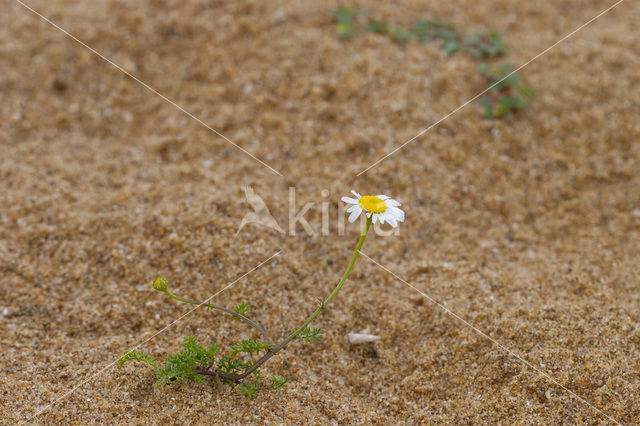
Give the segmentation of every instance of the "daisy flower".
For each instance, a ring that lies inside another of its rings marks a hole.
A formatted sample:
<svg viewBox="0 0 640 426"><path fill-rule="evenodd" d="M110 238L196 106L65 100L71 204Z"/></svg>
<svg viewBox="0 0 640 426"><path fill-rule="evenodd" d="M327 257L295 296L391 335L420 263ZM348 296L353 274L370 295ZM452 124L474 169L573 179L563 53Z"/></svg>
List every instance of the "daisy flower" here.
<svg viewBox="0 0 640 426"><path fill-rule="evenodd" d="M353 205L346 210L350 214L348 218L349 222L354 222L358 217L364 211L368 218L372 216L372 222L375 224L378 220L382 223L388 222L392 227L396 227L399 222L403 222L405 216L403 210L397 207L402 204L386 195L379 195L373 196L369 195L363 196L353 190L351 191L357 198L342 197L342 201Z"/></svg>

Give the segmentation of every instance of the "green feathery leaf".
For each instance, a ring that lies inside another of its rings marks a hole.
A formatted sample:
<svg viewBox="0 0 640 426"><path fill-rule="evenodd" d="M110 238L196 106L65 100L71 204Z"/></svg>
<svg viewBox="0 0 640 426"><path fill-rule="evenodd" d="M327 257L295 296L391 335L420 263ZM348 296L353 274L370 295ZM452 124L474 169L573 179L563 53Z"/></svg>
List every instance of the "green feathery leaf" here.
<svg viewBox="0 0 640 426"><path fill-rule="evenodd" d="M260 386L249 382L243 382L238 388L242 394L248 397L253 398L255 397L257 392L260 388Z"/></svg>
<svg viewBox="0 0 640 426"><path fill-rule="evenodd" d="M237 313L241 315L245 315L250 309L250 307L247 302L242 302L232 309Z"/></svg>
<svg viewBox="0 0 640 426"><path fill-rule="evenodd" d="M259 352L264 349L269 350L272 346L260 340L246 339L235 345L231 346L231 350L230 355L234 356L242 352L252 355Z"/></svg>
<svg viewBox="0 0 640 426"><path fill-rule="evenodd" d="M276 390L282 387L286 387L286 383L290 380L288 377L286 378L282 376L278 375L273 375L272 380L271 388L275 390Z"/></svg>
<svg viewBox="0 0 640 426"><path fill-rule="evenodd" d="M214 359L219 351L219 345L215 343L208 347L202 347L193 336L186 336L182 345L184 349L178 353L170 355L165 358L163 368L159 368L157 372L160 377L157 383L158 387L173 381L179 381L183 379L187 379L200 382L204 382L204 377L196 373L194 369L205 369L214 363Z"/></svg>
<svg viewBox="0 0 640 426"><path fill-rule="evenodd" d="M296 337L297 339L302 340L311 341L315 340L320 339L320 333L321 335L324 331L318 328L315 328L311 329L307 327L301 331Z"/></svg>
<svg viewBox="0 0 640 426"><path fill-rule="evenodd" d="M158 368L157 362L149 355L143 351L139 350L129 350L120 357L117 362L117 366L119 369L128 361L132 360L145 363L150 366L154 368Z"/></svg>

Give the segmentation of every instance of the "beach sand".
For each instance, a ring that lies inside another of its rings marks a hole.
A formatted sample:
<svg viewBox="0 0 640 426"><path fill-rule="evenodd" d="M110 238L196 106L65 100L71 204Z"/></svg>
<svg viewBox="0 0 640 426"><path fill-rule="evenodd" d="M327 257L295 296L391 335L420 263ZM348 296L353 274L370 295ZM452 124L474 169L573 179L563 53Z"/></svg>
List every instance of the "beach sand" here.
<svg viewBox="0 0 640 426"><path fill-rule="evenodd" d="M0 423L205 423L370 424L423 423L490 424L635 423L640 417L640 262L640 123L640 3L627 0L517 73L538 94L527 111L487 121L477 103L471 103L360 176L360 172L483 90L487 84L477 70L478 60L461 52L448 57L435 45L397 44L385 36L358 31L351 40L337 40L331 2L237 1L28 1L30 6L243 148L237 148L14 1L3 1L0 24ZM352 189L364 194L385 193L401 201L407 217L394 236L370 234L362 251L393 274L361 255L343 290L313 325L326 331L319 343L293 343L263 366L264 384L275 373L291 378L286 389L260 392L251 400L229 386L219 390L215 380L156 387L153 370L131 362L118 371L113 364L124 351L137 345L158 359L178 351L185 334L228 347L242 338L258 338L246 325L220 313L177 303L150 288L154 278L164 275L177 295L203 300L215 294L213 302L230 308L246 300L252 318L262 323L277 341L303 322L340 279L358 239L359 225L346 223L344 233L338 230L345 195ZM418 17L453 21L463 32L499 31L508 46L508 55L486 62L523 64L614 3L598 0L515 2L507 1L413 1L342 4L370 11L370 16L407 27ZM260 195L284 233L252 224L235 233L249 208L243 190L247 185ZM295 187L295 213L313 202L305 217L316 233L310 236L299 222L290 233L289 187ZM345 335L366 330L382 338L374 343L350 346ZM330 232L320 232L324 213Z"/></svg>

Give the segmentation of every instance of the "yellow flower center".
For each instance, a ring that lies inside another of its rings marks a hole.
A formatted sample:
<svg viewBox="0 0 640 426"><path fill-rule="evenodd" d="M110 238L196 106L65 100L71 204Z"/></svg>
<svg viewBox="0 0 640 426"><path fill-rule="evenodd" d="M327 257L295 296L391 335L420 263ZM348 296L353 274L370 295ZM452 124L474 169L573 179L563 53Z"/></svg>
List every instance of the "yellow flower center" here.
<svg viewBox="0 0 640 426"><path fill-rule="evenodd" d="M374 196L362 196L359 200L360 207L367 211L378 214L386 211L387 207L385 201L378 197Z"/></svg>

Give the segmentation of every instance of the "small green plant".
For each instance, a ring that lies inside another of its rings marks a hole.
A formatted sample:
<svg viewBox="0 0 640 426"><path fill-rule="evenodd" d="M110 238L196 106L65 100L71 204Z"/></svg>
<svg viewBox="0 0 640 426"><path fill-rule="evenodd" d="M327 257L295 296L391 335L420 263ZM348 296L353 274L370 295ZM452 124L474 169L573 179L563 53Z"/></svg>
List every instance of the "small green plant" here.
<svg viewBox="0 0 640 426"><path fill-rule="evenodd" d="M520 110L525 110L528 106L527 102L531 100L535 97L535 91L521 82L510 63L506 62L497 68L490 68L485 64L481 64L478 69L487 78L487 82L490 84L489 89L486 94L479 99L479 103L485 110L485 118L499 118L510 112L514 112Z"/></svg>
<svg viewBox="0 0 640 426"><path fill-rule="evenodd" d="M332 14L336 17L337 21L337 28L336 26L337 37L340 39L346 39L350 38L354 35L355 27L355 23L354 18L358 12L344 7L340 7L331 11Z"/></svg>
<svg viewBox="0 0 640 426"><path fill-rule="evenodd" d="M242 395L253 398L263 388L259 367L294 340L300 340L311 342L319 339L323 331L318 328L310 329L310 325L339 293L354 266L372 223L386 222L395 227L404 220L404 212L399 208L400 203L386 196L364 196L352 191L357 198L342 197L343 201L352 205L349 209L349 221L354 222L362 213L367 217L352 257L341 279L331 293L314 311L301 326L293 331L279 345L273 345L263 327L245 315L249 310L249 305L244 301L232 310L214 304L209 301L201 302L183 298L172 293L169 289L169 282L164 278L157 278L153 283L153 288L177 301L224 312L244 322L254 328L264 339L243 339L239 343L231 345L227 352L223 353L219 344L214 342L205 347L193 336L185 337L180 352L167 356L161 364L148 354L136 348L126 351L116 363L120 369L127 361L137 361L154 368L158 378L156 385L161 386L186 379L198 382L204 382L207 376L213 376L221 383L236 387ZM273 374L271 384L265 388L274 390L286 387L289 378Z"/></svg>
<svg viewBox="0 0 640 426"><path fill-rule="evenodd" d="M253 372L254 382L245 381L239 385L239 389L242 394L248 397L253 398L255 397L257 392L261 389L260 378L260 370L256 370Z"/></svg>
<svg viewBox="0 0 640 426"><path fill-rule="evenodd" d="M477 58L482 58L498 56L506 53L506 47L499 33L489 33L487 34L478 34L466 37L461 41L461 47L464 51Z"/></svg>
<svg viewBox="0 0 640 426"><path fill-rule="evenodd" d="M459 33L453 23L439 20L421 19L416 21L409 30L403 30L381 21L370 19L366 22L365 30L372 33L388 36L397 42L402 43L415 39L421 43L426 44L438 42L441 50L449 55L459 51L463 51L476 58L488 58L505 54L507 49L500 34L493 32L465 36ZM535 92L529 87L521 83L509 63L505 62L500 67L491 69L484 64L479 65L480 72L487 78L490 88L479 100L480 105L485 109L485 118L499 118L504 116L508 113L526 109L530 101L535 97ZM333 11L338 20L338 28L339 38L351 38L354 34L355 28L354 11L346 8L341 8Z"/></svg>
<svg viewBox="0 0 640 426"><path fill-rule="evenodd" d="M242 302L234 308L234 311L239 314L244 316L250 309L250 307L247 302Z"/></svg>
<svg viewBox="0 0 640 426"><path fill-rule="evenodd" d="M286 383L290 380L289 379L279 375L275 375L272 377L272 381L271 388L275 390L276 390L282 387L286 387Z"/></svg>
<svg viewBox="0 0 640 426"><path fill-rule="evenodd" d="M427 44L438 41L440 41L440 46L441 50L448 54L451 54L458 50L460 46L460 36L456 33L454 24L449 22L433 20L418 19L411 30L411 33L417 38L420 43Z"/></svg>
<svg viewBox="0 0 640 426"><path fill-rule="evenodd" d="M365 31L390 37L399 44L415 39L424 44L439 42L441 50L450 55L460 50L479 58L498 56L506 52L506 47L498 33L478 34L471 36L464 36L457 31L453 23L444 21L424 19L417 20L411 28L406 30L378 20L369 19L364 27ZM340 8L332 11L337 20L337 26L338 38L344 39L352 37L356 30L356 19L365 13L346 8Z"/></svg>
<svg viewBox="0 0 640 426"><path fill-rule="evenodd" d="M249 382L245 382L241 384L240 383L239 388L241 393L246 396L253 398L256 396L256 392L260 390L260 385L258 384L253 383Z"/></svg>
<svg viewBox="0 0 640 426"><path fill-rule="evenodd" d="M366 31L378 34L387 35L391 37L398 42L407 42L414 36L411 32L396 28L388 24L381 22L382 21L369 20L366 25L365 28Z"/></svg>

